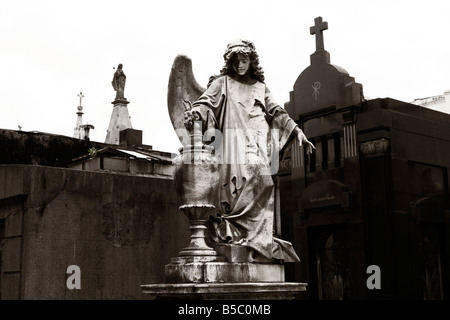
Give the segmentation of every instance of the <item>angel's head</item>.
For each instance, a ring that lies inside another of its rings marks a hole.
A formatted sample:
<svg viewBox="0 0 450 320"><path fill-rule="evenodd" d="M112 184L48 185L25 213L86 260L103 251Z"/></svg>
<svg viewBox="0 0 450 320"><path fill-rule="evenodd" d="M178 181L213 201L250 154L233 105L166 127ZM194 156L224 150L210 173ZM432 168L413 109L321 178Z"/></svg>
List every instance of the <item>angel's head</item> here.
<svg viewBox="0 0 450 320"><path fill-rule="evenodd" d="M238 39L229 43L225 52L223 56L225 61L225 64L220 72L223 75L231 75L229 76L242 75L248 73L254 78L259 81L264 82L264 73L262 68L259 64L259 57L255 49L254 45L251 41L247 40Z"/></svg>

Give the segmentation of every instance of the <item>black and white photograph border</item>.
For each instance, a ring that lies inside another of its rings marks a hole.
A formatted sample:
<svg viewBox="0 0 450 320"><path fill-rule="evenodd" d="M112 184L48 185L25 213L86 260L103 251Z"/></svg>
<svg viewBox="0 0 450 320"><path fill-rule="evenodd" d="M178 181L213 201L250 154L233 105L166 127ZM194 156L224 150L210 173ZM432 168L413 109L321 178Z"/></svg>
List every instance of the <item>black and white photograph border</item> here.
<svg viewBox="0 0 450 320"><path fill-rule="evenodd" d="M3 106L0 126L0 300L129 301L138 308L163 308L176 317L260 316L268 318L296 308L345 307L355 299L373 308L372 302L421 301L416 306L427 308L426 300L447 301L450 296L450 72L450 45L447 40L449 3L443 0L419 1L255 1L105 1L22 1L5 2L0 13L2 75L0 85Z"/></svg>

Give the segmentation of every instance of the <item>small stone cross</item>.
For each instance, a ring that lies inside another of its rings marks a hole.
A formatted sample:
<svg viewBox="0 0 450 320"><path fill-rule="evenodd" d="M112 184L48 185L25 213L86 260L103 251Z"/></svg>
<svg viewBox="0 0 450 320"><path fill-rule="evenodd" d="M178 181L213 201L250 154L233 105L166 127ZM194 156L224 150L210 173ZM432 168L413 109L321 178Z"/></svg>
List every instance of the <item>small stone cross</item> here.
<svg viewBox="0 0 450 320"><path fill-rule="evenodd" d="M310 28L310 34L315 34L316 38L316 51L323 50L324 50L324 45L323 32L321 31L329 29L328 28L328 23L322 21L322 17L318 17L314 19L315 23L315 25L311 27Z"/></svg>
<svg viewBox="0 0 450 320"><path fill-rule="evenodd" d="M84 94L83 96L82 92L81 92L77 95L80 99L80 106L82 106L82 98L84 98Z"/></svg>

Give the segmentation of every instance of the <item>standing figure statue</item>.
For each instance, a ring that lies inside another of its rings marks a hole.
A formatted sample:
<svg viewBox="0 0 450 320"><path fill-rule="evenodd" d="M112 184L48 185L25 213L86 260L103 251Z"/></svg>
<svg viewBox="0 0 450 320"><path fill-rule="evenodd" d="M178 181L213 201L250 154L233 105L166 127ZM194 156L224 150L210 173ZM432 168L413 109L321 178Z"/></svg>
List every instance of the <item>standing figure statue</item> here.
<svg viewBox="0 0 450 320"><path fill-rule="evenodd" d="M124 92L126 79L126 76L123 71L123 65L119 63L118 67L113 76L112 85L115 91L116 91L116 95L115 99L118 100L127 100L124 96Z"/></svg>
<svg viewBox="0 0 450 320"><path fill-rule="evenodd" d="M228 44L224 57L225 63L218 76L212 76L205 91L192 105L187 116L201 122L204 131L215 130L214 148L220 163L220 183L215 206L217 212L211 219L211 237L214 242L240 245L249 248L249 261L257 261L262 259L292 261L299 261L291 243L274 237L275 190L273 177L277 168L273 166L273 162L291 143L295 139L306 148L306 153L311 153L314 146L295 122L275 100L264 82L264 73L259 63L259 57L252 42L239 39Z"/></svg>

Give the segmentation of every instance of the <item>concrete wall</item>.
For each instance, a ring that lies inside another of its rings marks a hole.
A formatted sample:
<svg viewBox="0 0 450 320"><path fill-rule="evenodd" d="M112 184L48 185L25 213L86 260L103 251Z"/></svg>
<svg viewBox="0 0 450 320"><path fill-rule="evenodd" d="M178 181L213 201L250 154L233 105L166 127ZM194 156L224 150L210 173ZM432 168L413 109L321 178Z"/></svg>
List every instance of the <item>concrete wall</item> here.
<svg viewBox="0 0 450 320"><path fill-rule="evenodd" d="M140 284L164 282L164 266L184 247L189 243L188 219L178 210L180 204L171 179L104 172L84 171L50 167L19 165L0 165L0 219L6 220L1 283L1 299L147 299L141 292ZM79 266L81 273L81 289L67 289L66 282L68 277L67 268L70 264Z"/></svg>
<svg viewBox="0 0 450 320"><path fill-rule="evenodd" d="M108 156L102 156L102 155L92 159L88 159L84 161L73 164L69 164L68 168L80 170L91 170L89 171L103 170L119 172L126 172L135 174L158 175L173 176L174 167L171 164L141 159L132 159Z"/></svg>
<svg viewBox="0 0 450 320"><path fill-rule="evenodd" d="M94 147L100 149L106 146L105 144L87 140L82 140L65 136L35 132L29 132L0 129L0 148L2 152L0 154L0 164L29 164L64 167L69 162L73 159L83 155L87 154L89 148Z"/></svg>

